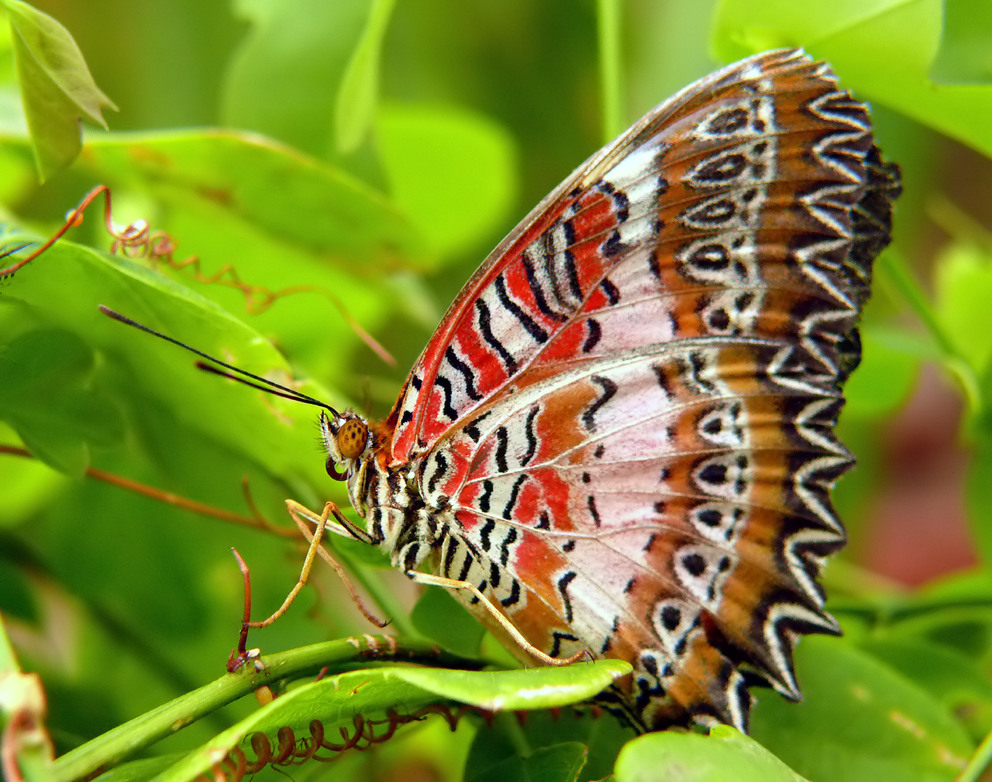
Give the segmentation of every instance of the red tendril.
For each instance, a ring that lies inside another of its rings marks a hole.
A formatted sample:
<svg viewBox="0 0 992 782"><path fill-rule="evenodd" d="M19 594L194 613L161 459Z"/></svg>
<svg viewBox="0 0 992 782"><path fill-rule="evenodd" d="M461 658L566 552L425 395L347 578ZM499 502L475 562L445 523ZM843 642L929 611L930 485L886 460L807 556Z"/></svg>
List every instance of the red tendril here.
<svg viewBox="0 0 992 782"><path fill-rule="evenodd" d="M275 744L264 733L253 733L247 738L255 759L249 761L244 750L239 747L232 750L227 757L213 766L211 772L213 779L238 782L246 776L258 772L267 766L281 766L300 765L309 761L332 762L349 750L364 751L391 738L401 726L414 722L423 721L433 714L442 717L453 732L461 719L468 714L481 715L487 722L491 721L492 713L473 707L463 705L455 707L447 704L431 704L411 714L401 714L390 708L384 719L369 719L360 714L353 715L352 730L345 726L339 726L340 743L331 740L327 737L323 723L314 719L309 726L309 735L298 738L291 728L285 726L277 730Z"/></svg>

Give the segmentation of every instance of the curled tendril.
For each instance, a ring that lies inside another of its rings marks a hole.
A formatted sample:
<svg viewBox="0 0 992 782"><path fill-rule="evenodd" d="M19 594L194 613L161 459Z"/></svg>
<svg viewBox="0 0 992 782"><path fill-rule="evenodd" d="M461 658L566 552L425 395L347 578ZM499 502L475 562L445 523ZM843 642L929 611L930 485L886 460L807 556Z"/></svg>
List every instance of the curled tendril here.
<svg viewBox="0 0 992 782"><path fill-rule="evenodd" d="M310 761L332 762L349 750L363 751L391 739L399 727L409 723L423 721L433 714L442 717L453 732L462 718L468 714L480 715L488 722L493 717L490 712L464 705L453 707L447 704L431 704L411 714L402 714L390 708L384 719L369 719L360 714L354 715L351 727L339 726L340 742L330 740L321 721L311 720L308 736L298 737L290 727L284 726L277 731L274 743L266 734L258 732L251 734L247 740L256 759L250 761L241 747L234 748L227 756L212 767L209 775L200 778L238 782L246 776L257 773L267 766L284 766L301 765Z"/></svg>

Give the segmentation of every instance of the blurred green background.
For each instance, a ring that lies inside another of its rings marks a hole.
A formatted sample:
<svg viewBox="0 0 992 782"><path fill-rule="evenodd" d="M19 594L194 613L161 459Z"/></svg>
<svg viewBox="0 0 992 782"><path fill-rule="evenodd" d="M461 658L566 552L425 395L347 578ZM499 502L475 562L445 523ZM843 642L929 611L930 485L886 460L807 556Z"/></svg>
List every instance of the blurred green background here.
<svg viewBox="0 0 992 782"><path fill-rule="evenodd" d="M247 513L242 478L265 518L288 527L286 496L318 509L325 500L348 501L324 474L313 412L195 372L190 357L106 320L95 307L103 303L201 349L284 383L306 377L303 391L382 417L448 303L500 237L589 154L661 100L719 65L765 48L799 46L832 63L844 86L871 104L879 144L904 170L893 247L880 261L863 331L865 362L851 380L840 432L860 462L835 493L852 542L825 577L845 637L800 646L799 677L808 698L796 708L763 693L754 715L756 738L810 779L953 779L992 725L992 590L987 569L992 550L992 424L988 411L992 281L992 90L992 18L980 2L776 2L508 0L498 3L284 0L35 2L66 27L78 44L98 85L120 110L105 112L109 133L88 128L80 158L39 186L11 57L0 57L0 214L11 242L48 237L83 194L101 182L113 187L115 223L144 219L177 242L175 261L197 255L204 278L232 265L240 280L273 292L293 288L261 313L250 312L241 291L164 265L104 255L110 243L97 205L62 244L0 284L0 444L28 446L36 460L0 454L0 611L23 668L43 674L52 736L62 752L223 673L241 615L241 580L228 549L237 547L251 568L258 617L276 607L296 579L302 549L273 535L189 513L83 476L90 466L234 512ZM566 725L535 716L522 734L505 721L490 729L469 721L452 737L442 723L416 729L371 753L343 758L334 773L368 779L459 779L470 751L467 778L515 778L502 763L572 739L589 749L584 779L605 776L624 737L605 718ZM249 639L266 652L370 630L328 569L324 567L285 619ZM334 544L406 627L416 591L372 552ZM875 695L905 703L920 731L909 739L879 709L852 724L845 700L830 700L838 682L883 682ZM245 702L172 738L154 752L188 750L253 708ZM416 619L419 631L468 652L479 641L444 638L451 606L441 606L441 619ZM618 79L602 79L603 39L618 52ZM396 357L391 366L357 336L354 321ZM618 32L612 38L603 13L619 8ZM295 778L324 773L306 766ZM13 46L3 27L0 48Z"/></svg>

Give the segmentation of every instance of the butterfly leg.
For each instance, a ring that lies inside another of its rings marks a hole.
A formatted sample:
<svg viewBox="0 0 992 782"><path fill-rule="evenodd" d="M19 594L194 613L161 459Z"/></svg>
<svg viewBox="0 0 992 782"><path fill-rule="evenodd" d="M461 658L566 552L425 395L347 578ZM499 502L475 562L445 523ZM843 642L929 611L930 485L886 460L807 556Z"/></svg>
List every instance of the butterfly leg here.
<svg viewBox="0 0 992 782"><path fill-rule="evenodd" d="M343 583L355 605L370 623L381 628L386 626L389 622L378 618L367 609L353 584L342 567L320 544L324 532L331 517L352 536L364 542L369 542L367 533L357 527L343 514L335 503L327 502L320 516L294 500L286 500L287 510L302 533L309 543L307 552L298 581L279 608L265 620L250 622L248 626L252 628L266 627L283 615L307 583L314 560L318 555L333 568ZM315 529L311 531L309 523L314 525ZM337 531L333 525L330 529Z"/></svg>
<svg viewBox="0 0 992 782"><path fill-rule="evenodd" d="M248 663L252 663L256 671L261 671L264 667L259 658L261 653L260 648L247 649L247 641L250 627L251 603L251 590L250 571L247 564L236 549L232 547L232 552L237 562L243 578L244 601L242 625L237 646L231 651L226 665L228 672L233 673L239 670Z"/></svg>
<svg viewBox="0 0 992 782"><path fill-rule="evenodd" d="M566 666L590 657L589 653L584 650L566 658L551 657L530 643L505 615L472 583L444 577L435 574L418 571L407 571L406 575L419 584L438 586L448 589L457 589L464 590L472 594L523 650L546 665L553 666Z"/></svg>

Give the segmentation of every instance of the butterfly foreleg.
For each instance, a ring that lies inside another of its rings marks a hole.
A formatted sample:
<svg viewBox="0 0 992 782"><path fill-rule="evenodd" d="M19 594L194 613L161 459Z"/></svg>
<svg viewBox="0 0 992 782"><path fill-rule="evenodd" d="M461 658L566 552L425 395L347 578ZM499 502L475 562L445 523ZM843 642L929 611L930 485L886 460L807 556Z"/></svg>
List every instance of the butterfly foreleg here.
<svg viewBox="0 0 992 782"><path fill-rule="evenodd" d="M447 589L467 591L475 597L479 602L522 649L535 658L546 665L553 666L562 666L569 665L589 657L588 653L584 650L566 658L560 658L552 657L530 643L509 619L472 583L449 578L430 573L408 570L405 574L414 581L424 585L440 586Z"/></svg>
<svg viewBox="0 0 992 782"><path fill-rule="evenodd" d="M325 505L323 513L319 515L300 503L290 499L286 501L287 509L297 526L302 530L307 526L301 519L305 519L316 527L325 528L334 533L357 540L368 545L374 545L378 543L366 531L357 526L346 516L342 512L337 504L329 501ZM331 515L336 523L328 525ZM309 534L304 533L309 540Z"/></svg>
<svg viewBox="0 0 992 782"><path fill-rule="evenodd" d="M248 626L252 628L266 627L283 615L306 584L315 559L318 555L333 568L346 588L353 602L366 619L378 627L386 627L388 620L379 619L367 609L352 582L343 568L320 544L325 530L329 530L368 543L372 542L367 533L354 525L341 511L335 503L327 502L321 514L317 514L294 500L286 500L287 509L291 517L309 543L307 552L298 581L279 608L265 620L250 622ZM329 527L328 524L333 516L333 521ZM310 523L315 527L311 532Z"/></svg>

